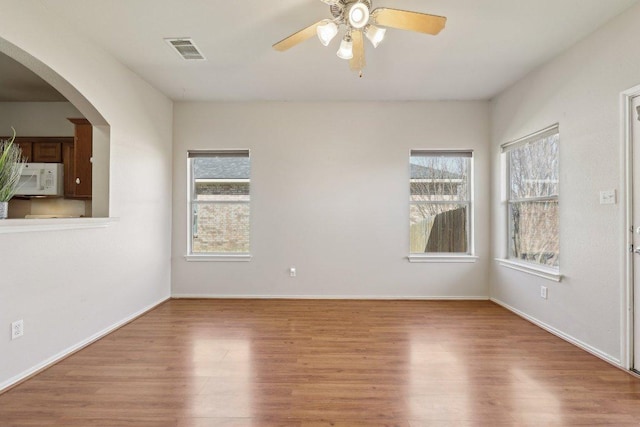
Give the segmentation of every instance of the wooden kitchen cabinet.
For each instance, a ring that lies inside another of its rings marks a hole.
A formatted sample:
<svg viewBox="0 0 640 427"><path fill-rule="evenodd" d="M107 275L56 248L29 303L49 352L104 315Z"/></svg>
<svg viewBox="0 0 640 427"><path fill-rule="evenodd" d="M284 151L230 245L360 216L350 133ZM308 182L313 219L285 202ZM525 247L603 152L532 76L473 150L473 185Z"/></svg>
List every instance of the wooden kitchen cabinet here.
<svg viewBox="0 0 640 427"><path fill-rule="evenodd" d="M92 142L93 128L90 122L85 119L79 119L72 118L68 119L75 125L74 139L73 143L63 143L62 148L62 152L64 167L65 197L74 198L81 198L88 199L92 197Z"/></svg>
<svg viewBox="0 0 640 427"><path fill-rule="evenodd" d="M33 143L29 141L15 141L15 144L19 146L22 150L22 156L27 159L25 160L28 162L32 162L32 151Z"/></svg>
<svg viewBox="0 0 640 427"><path fill-rule="evenodd" d="M42 163L62 163L62 148L61 143L57 142L37 142L33 144L32 149L31 162Z"/></svg>
<svg viewBox="0 0 640 427"><path fill-rule="evenodd" d="M63 153L63 168L64 190L64 197L74 197L75 193L74 150L74 141L63 143L62 149Z"/></svg>
<svg viewBox="0 0 640 427"><path fill-rule="evenodd" d="M44 163L63 163L63 143L72 142L74 138L64 137L16 137L14 143L22 149L22 156L27 159L27 162ZM9 139L5 137L0 137L0 139Z"/></svg>

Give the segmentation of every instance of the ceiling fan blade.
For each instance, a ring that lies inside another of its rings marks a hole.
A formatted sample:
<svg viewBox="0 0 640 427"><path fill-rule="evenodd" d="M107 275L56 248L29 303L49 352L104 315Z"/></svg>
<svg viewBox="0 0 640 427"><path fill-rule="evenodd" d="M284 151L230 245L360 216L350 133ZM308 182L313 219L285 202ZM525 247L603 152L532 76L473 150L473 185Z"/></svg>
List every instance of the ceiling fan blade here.
<svg viewBox="0 0 640 427"><path fill-rule="evenodd" d="M349 62L351 71L362 71L366 64L365 57L364 47L363 34L361 30L352 31L351 36L353 45L353 56Z"/></svg>
<svg viewBox="0 0 640 427"><path fill-rule="evenodd" d="M388 8L376 8L371 14L376 24L385 27L414 31L433 35L437 35L444 27L446 22L446 17Z"/></svg>
<svg viewBox="0 0 640 427"><path fill-rule="evenodd" d="M304 41L317 35L317 27L325 23L325 20L321 20L297 32L274 44L273 48L278 51L285 51L298 44Z"/></svg>

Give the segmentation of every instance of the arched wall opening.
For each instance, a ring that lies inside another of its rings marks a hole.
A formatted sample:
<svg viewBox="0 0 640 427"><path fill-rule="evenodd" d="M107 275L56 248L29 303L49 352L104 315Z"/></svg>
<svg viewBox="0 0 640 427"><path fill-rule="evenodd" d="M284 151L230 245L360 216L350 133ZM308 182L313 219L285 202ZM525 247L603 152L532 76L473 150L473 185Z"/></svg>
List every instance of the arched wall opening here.
<svg viewBox="0 0 640 427"><path fill-rule="evenodd" d="M17 218L23 218L25 212L38 214L50 211L52 216L63 214L74 214L81 212L78 216L109 218L109 181L110 159L110 126L104 117L83 94L78 91L69 81L42 62L27 52L4 39L0 37L0 52L30 70L55 89L92 125L92 136L91 175L92 180L90 200L85 199L86 209L79 210L71 205L80 201L63 198L47 199L31 199L16 200L14 206L10 205L10 217ZM37 116L26 118L26 121L38 120ZM6 129L1 129L0 134L6 133ZM22 108L23 111L29 111L29 108Z"/></svg>

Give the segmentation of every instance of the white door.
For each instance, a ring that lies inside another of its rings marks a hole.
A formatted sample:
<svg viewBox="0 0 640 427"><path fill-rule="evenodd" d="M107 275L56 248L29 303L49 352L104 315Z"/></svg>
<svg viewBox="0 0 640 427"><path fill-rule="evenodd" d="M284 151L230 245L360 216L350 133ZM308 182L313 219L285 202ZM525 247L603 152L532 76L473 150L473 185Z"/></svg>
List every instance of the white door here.
<svg viewBox="0 0 640 427"><path fill-rule="evenodd" d="M640 96L637 96L632 99L632 106L631 117L632 123L631 127L632 133L633 161L633 245L635 252L633 259L633 272L634 318L633 323L634 327L633 360L633 367L636 371L640 371Z"/></svg>

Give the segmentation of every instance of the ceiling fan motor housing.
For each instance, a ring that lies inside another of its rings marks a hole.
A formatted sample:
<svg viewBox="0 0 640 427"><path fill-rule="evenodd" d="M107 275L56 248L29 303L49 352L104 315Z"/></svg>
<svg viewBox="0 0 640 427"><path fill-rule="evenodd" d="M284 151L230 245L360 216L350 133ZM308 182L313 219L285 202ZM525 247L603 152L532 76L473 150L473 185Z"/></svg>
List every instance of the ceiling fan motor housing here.
<svg viewBox="0 0 640 427"><path fill-rule="evenodd" d="M349 7L348 16L348 20L351 27L356 29L360 29L367 25L370 15L369 8L363 2L358 2L353 4Z"/></svg>
<svg viewBox="0 0 640 427"><path fill-rule="evenodd" d="M344 23L355 29L362 29L369 23L371 7L371 0L340 0L335 4L333 4L329 7L334 18L339 18Z"/></svg>

